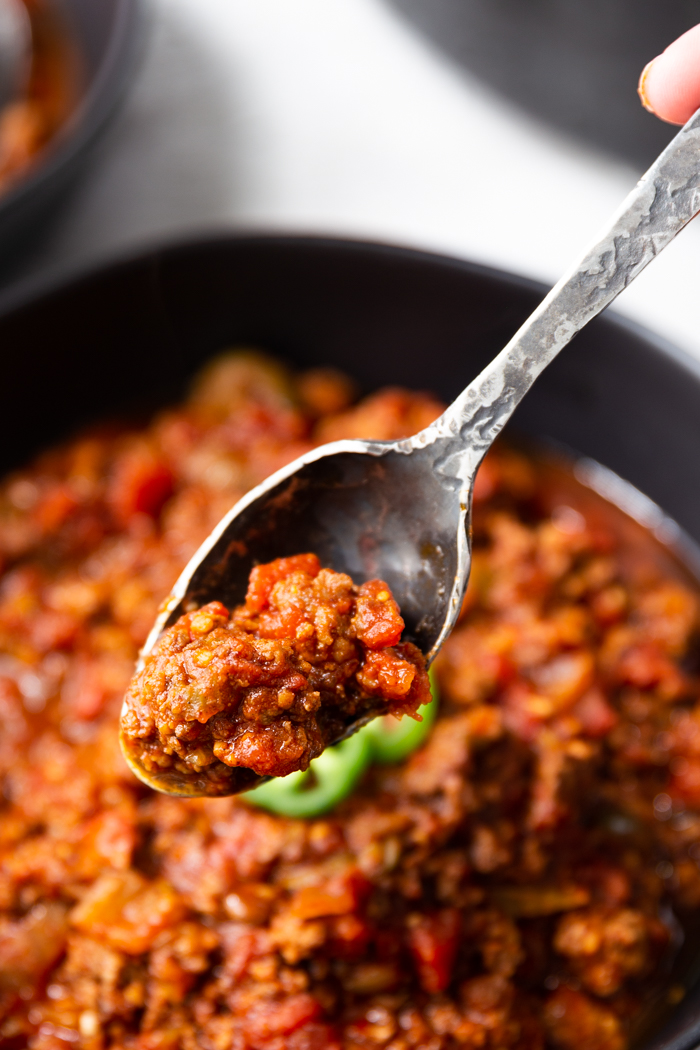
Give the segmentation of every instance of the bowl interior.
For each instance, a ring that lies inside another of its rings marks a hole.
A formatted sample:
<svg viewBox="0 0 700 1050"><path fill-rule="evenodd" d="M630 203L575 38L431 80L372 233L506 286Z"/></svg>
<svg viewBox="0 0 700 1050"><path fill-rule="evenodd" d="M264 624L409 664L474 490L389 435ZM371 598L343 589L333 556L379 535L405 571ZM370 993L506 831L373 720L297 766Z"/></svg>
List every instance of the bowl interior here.
<svg viewBox="0 0 700 1050"><path fill-rule="evenodd" d="M29 298L20 294L0 310L0 342L3 364L2 412L0 416L0 468L5 470L26 460L35 450L104 415L153 407L177 396L193 372L211 354L231 345L255 345L301 366L331 363L351 373L367 390L392 383L430 389L451 400L507 340L544 294L538 284L475 265L397 248L322 239L283 237L232 237L158 250ZM515 416L514 425L528 436L556 441L611 468L655 500L699 543L700 533L700 367L639 328L611 316L594 321L542 376ZM688 1050L700 1040L700 992L690 992L664 1034L645 1043L645 1050Z"/></svg>

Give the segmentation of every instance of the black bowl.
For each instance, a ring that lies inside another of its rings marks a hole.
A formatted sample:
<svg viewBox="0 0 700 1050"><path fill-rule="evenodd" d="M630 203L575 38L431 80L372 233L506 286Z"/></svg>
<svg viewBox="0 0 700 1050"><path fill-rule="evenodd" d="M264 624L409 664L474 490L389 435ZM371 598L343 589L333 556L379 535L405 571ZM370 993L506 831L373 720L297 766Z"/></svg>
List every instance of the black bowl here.
<svg viewBox="0 0 700 1050"><path fill-rule="evenodd" d="M478 265L398 248L346 241L272 236L225 238L164 248L41 292L14 292L0 303L0 342L3 364L0 423L0 467L6 469L27 459L36 449L103 415L132 411L172 400L209 355L231 344L258 345L302 367L330 362L352 373L366 389L393 383L430 389L451 400L511 336L546 291L540 284ZM610 315L594 321L541 377L516 414L514 425L528 436L557 442L612 469L654 499L700 544L700 365L632 323ZM662 1035L646 1041L643 1050L689 1050L700 1042L700 988L689 992Z"/></svg>
<svg viewBox="0 0 700 1050"><path fill-rule="evenodd" d="M0 196L0 265L4 271L19 250L32 244L85 167L91 152L135 74L145 22L145 0L53 0L52 5L77 56L80 95L74 111L34 165L6 192Z"/></svg>

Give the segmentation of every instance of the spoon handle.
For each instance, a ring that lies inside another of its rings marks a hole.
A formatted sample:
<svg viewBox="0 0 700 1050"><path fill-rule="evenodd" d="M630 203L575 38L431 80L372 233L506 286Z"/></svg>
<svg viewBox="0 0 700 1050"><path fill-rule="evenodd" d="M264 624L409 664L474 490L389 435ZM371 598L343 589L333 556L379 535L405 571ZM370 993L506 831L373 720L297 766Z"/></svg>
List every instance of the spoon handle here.
<svg viewBox="0 0 700 1050"><path fill-rule="evenodd" d="M686 225L700 210L700 113L699 109L669 144L624 201L604 231L556 285L498 355L463 392L435 425L417 436L420 444L445 443L442 460L444 469L468 486L481 459L540 373L589 321L610 304Z"/></svg>

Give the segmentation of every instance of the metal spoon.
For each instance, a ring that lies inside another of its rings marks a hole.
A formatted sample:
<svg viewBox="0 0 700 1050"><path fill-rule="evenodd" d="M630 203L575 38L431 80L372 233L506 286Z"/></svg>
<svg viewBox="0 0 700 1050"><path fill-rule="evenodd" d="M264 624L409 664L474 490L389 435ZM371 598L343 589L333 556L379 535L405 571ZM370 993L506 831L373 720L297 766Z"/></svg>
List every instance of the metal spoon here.
<svg viewBox="0 0 700 1050"><path fill-rule="evenodd" d="M409 439L390 442L348 440L322 446L279 471L239 501L200 548L182 574L156 622L142 653L148 654L162 632L184 612L218 599L230 608L243 600L251 566L282 556L313 550L324 565L349 573L356 582L379 576L391 586L406 623L406 634L432 662L458 618L469 575L471 503L474 478L483 457L539 374L586 324L611 302L700 210L700 109L668 146L623 203L604 232L554 288L506 346L434 424ZM215 782L170 770L154 777L127 754L132 770L149 785L173 794L232 794L260 781L250 770L222 768ZM347 725L346 737L368 721L371 715Z"/></svg>
<svg viewBox="0 0 700 1050"><path fill-rule="evenodd" d="M32 51L32 34L31 23L26 9L21 0L0 0L0 109L21 96L26 87L30 71Z"/></svg>

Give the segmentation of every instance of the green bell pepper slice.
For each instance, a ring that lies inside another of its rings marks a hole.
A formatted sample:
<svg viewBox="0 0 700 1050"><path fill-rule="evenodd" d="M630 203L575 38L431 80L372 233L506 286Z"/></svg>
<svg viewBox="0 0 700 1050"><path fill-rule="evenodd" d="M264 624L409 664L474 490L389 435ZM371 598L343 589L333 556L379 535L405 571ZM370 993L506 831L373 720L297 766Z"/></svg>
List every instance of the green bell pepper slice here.
<svg viewBox="0 0 700 1050"><path fill-rule="evenodd" d="M331 809L350 793L364 772L371 759L370 742L361 730L340 743L328 748L312 762L308 770L294 772L284 777L275 778L246 793L245 799L280 815L296 818L312 817L320 815Z"/></svg>
<svg viewBox="0 0 700 1050"><path fill-rule="evenodd" d="M433 698L431 702L420 707L418 713L422 715L421 723L406 715L400 720L392 715L380 716L367 725L361 732L367 734L371 740L372 754L373 760L381 764L390 764L400 762L420 747L431 731L437 714L437 687L434 675L431 669L430 674L431 691Z"/></svg>
<svg viewBox="0 0 700 1050"><path fill-rule="evenodd" d="M420 746L429 734L437 714L438 701L436 680L431 669L430 678L433 700L419 709L422 719L421 723L407 716L400 720L391 715L378 717L349 738L326 750L311 763L308 770L293 772L285 777L275 778L246 793L244 798L255 805L280 815L292 818L312 818L328 812L350 794L370 763L374 761L384 764L400 762Z"/></svg>

